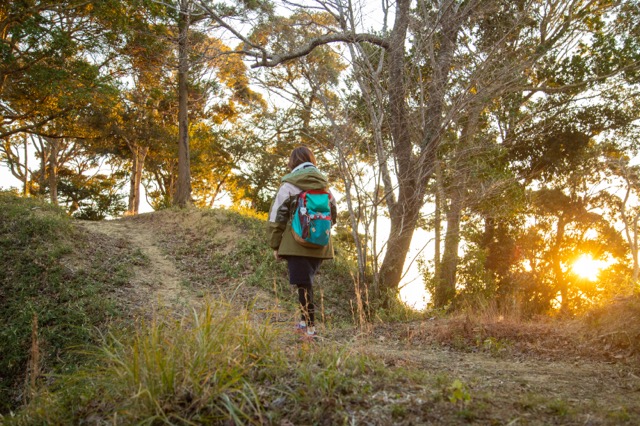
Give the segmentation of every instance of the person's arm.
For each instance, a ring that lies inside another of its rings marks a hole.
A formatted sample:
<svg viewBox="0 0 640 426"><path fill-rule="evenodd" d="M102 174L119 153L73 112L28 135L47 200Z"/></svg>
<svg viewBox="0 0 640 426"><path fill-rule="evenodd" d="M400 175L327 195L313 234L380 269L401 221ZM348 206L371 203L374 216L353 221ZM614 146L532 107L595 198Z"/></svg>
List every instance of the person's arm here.
<svg viewBox="0 0 640 426"><path fill-rule="evenodd" d="M284 224L269 222L268 226L269 226L270 241L269 244L272 249L278 251L282 238L283 233L286 227L286 224Z"/></svg>
<svg viewBox="0 0 640 426"><path fill-rule="evenodd" d="M289 183L284 183L279 189L270 208L268 223L270 238L270 247L275 250L278 250L281 242L283 233L290 218L290 209L292 200L301 190L294 185Z"/></svg>

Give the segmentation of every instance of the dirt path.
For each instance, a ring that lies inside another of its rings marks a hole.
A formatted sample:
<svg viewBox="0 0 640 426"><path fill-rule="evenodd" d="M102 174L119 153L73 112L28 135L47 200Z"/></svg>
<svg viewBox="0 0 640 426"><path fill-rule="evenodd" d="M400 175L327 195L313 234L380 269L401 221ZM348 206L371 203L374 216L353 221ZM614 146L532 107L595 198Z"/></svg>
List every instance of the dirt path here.
<svg viewBox="0 0 640 426"><path fill-rule="evenodd" d="M601 361L568 354L564 357L546 358L538 354L507 350L496 352L469 347L465 350L453 349L434 342L417 342L403 337L403 325L385 324L383 333L375 329L352 340L354 350L382 361L387 368L407 370L407 381L386 387L374 395L373 405L402 405L416 408L402 413L396 424L413 424L550 425L635 425L640 424L640 366L630 363ZM412 378L412 372L423 372L429 380ZM456 382L460 385L458 394ZM425 333L433 331L426 328Z"/></svg>
<svg viewBox="0 0 640 426"><path fill-rule="evenodd" d="M171 259L163 252L158 233L151 227L146 227L144 222L134 222L127 218L117 220L93 221L79 222L82 227L89 231L103 234L110 238L117 240L122 244L126 244L134 250L138 250L147 261L134 267L130 285L131 293L128 298L139 308L143 309L164 306L189 306L197 301L193 294L183 285L184 278Z"/></svg>
<svg viewBox="0 0 640 426"><path fill-rule="evenodd" d="M623 367L591 362L543 361L531 359L522 360L492 358L484 354L459 354L451 357L454 362L437 366L437 361L423 360L423 367L436 367L448 370L453 375L459 376L473 385L474 389L493 392L504 397L511 397L518 394L535 393L546 397L578 401L584 401L594 396L602 401L616 400L620 403L619 397L627 391L639 387L638 377ZM405 351L404 355L412 353Z"/></svg>

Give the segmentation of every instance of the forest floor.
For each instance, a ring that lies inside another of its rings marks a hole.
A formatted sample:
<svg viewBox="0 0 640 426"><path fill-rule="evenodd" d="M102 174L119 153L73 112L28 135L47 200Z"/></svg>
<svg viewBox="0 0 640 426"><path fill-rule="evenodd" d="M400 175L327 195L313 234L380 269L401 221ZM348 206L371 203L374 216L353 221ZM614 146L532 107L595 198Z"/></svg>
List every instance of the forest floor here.
<svg viewBox="0 0 640 426"><path fill-rule="evenodd" d="M440 404L432 404L434 390L411 380L396 387L385 387L374 392L367 413L360 413L354 424L385 424L375 413L381 407L392 405L399 407L393 414L394 424L574 424L579 425L622 424L640 424L640 364L628 352L612 350L601 338L576 338L571 327L557 323L517 324L494 318L485 322L468 318L451 319L426 316L418 320L378 323L363 327L343 326L319 327L323 337L317 344L337 343L376 359L388 367L429 373L441 386L434 391L443 393ZM213 239L218 250L225 250L226 244L233 244L234 235L220 228L211 233L202 231L203 215L195 214L160 213L110 221L80 223L87 231L125 242L141 253L148 261L136 268L126 298L143 312L161 304L172 306L177 310L198 306L207 292L204 286L194 285L190 273L198 267L181 255L179 247L202 247L202 239ZM263 288L242 285L243 275L241 272L225 291L243 303L253 298L261 311L285 317L281 327L291 327L293 321L292 304L285 305L273 294Z"/></svg>

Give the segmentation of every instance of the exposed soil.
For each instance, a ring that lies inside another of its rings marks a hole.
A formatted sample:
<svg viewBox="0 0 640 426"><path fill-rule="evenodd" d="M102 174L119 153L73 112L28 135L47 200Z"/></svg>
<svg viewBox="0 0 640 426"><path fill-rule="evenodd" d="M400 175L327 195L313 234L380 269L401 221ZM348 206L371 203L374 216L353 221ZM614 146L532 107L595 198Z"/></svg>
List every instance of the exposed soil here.
<svg viewBox="0 0 640 426"><path fill-rule="evenodd" d="M126 299L130 302L130 309L148 314L161 307L187 307L198 303L198 299L193 292L183 285L184 277L175 264L174 260L167 255L162 246L159 232L152 226L145 226L145 223L133 218L124 218L119 220L97 221L82 221L78 223L89 232L95 234L102 234L108 238L115 241L116 246L125 246L131 250L138 251L145 260L134 267L133 273L127 291Z"/></svg>
<svg viewBox="0 0 640 426"><path fill-rule="evenodd" d="M556 424L596 425L605 424L640 424L640 375L638 366L620 362L603 362L574 356L546 358L534 352L528 353L517 352L507 349L503 351L479 350L475 352L452 349L446 345L389 337L390 327L385 327L384 333L373 333L367 338L359 339L356 344L362 351L383 360L388 366L429 372L437 377L446 385L457 379L463 383L471 400L436 405L429 416L421 415L421 419L437 424L533 424L537 425ZM421 390L408 388L417 402L420 398ZM450 397L451 393L445 390L442 395L445 399ZM403 335L398 326L398 336Z"/></svg>
<svg viewBox="0 0 640 426"><path fill-rule="evenodd" d="M374 327L365 333L344 329L322 330L327 341L338 341L383 361L389 367L425 372L442 386L398 385L397 389L385 388L376 393L368 412L357 415L363 424L382 424L375 414L375 406L410 402L411 409L399 412L395 424L519 424L535 425L558 424L594 425L609 424L640 424L640 367L637 356L632 350L606 348L606 341L571 338L567 329L557 330L552 325L491 325L480 330L456 321L435 319L403 324L387 324ZM257 310L290 320L294 314L284 312L276 299L266 291L244 285L242 276L232 282L207 283L205 279L189 280L188 275L196 266L180 256L176 238L180 238L180 244L197 245L205 239L212 239L206 250L229 253L234 243L234 236L222 227L211 234L204 232L202 226L203 216L198 213L160 213L110 221L81 223L86 230L120 240L141 252L148 261L136 267L131 282L131 299L142 310L162 305L182 308L197 305L207 293L227 294L228 298L245 304L252 300ZM453 390L446 388L456 380L462 382L462 398L451 400ZM434 405L434 392L441 392L440 402Z"/></svg>

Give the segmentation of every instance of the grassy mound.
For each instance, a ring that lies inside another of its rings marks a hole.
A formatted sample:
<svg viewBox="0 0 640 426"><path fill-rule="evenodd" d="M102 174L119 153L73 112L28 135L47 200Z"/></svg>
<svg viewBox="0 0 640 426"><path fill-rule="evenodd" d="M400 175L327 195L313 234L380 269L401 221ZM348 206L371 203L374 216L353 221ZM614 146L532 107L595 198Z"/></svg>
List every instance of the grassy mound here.
<svg viewBox="0 0 640 426"><path fill-rule="evenodd" d="M168 256L172 259L183 274L185 285L195 292L242 305L255 302L256 295L262 294L265 298L277 299L291 311L295 310L297 298L293 295L288 282L286 262L276 262L267 242L266 216L247 211L222 210L203 210L193 209L170 209L123 219L137 226L144 226L153 231ZM352 305L350 301L354 299L354 287L349 260L337 255L334 260L324 262L319 271L315 284L319 314L325 324L343 324L352 320Z"/></svg>
<svg viewBox="0 0 640 426"><path fill-rule="evenodd" d="M0 324L0 413L28 399L37 378L42 372L63 371L74 368L82 355L72 349L96 342L96 328L102 328L111 319L119 315L119 309L112 295L113 289L126 284L131 262L141 262L137 254L123 247L110 246L107 242L89 241L86 234L76 228L63 211L48 204L19 197L7 192L0 192L0 275Z"/></svg>

